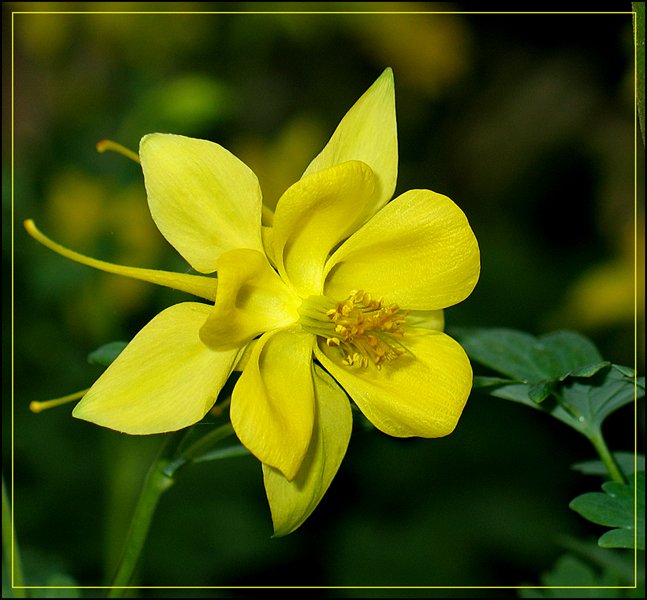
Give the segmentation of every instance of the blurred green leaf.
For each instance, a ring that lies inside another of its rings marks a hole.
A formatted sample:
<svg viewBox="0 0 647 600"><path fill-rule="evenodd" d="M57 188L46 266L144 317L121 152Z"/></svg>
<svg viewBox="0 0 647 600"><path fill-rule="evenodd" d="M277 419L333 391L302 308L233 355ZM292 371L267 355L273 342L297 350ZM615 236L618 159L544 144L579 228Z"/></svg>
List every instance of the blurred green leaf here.
<svg viewBox="0 0 647 600"><path fill-rule="evenodd" d="M569 552L584 560L598 571L607 571L616 575L619 579L622 585L633 585L638 581L644 585L645 567L640 562L636 565L633 551L629 552L625 549L615 549L603 548L589 538L583 539L567 536L560 539L560 544ZM635 588L628 597L644 597L644 593L634 596Z"/></svg>
<svg viewBox="0 0 647 600"><path fill-rule="evenodd" d="M88 355L88 362L92 364L97 364L108 367L112 363L128 344L128 342L122 341L115 341L102 346Z"/></svg>
<svg viewBox="0 0 647 600"><path fill-rule="evenodd" d="M569 553L559 558L551 570L543 573L540 577L541 583L546 586L558 586L545 588L520 588L518 596L526 598L598 597L644 598L644 566L639 563L635 565L633 553L629 553L625 550L619 550L602 548L592 541L566 537L560 541ZM565 590L564 585L571 588ZM588 586L577 588L573 586ZM637 587L632 587L637 583Z"/></svg>
<svg viewBox="0 0 647 600"><path fill-rule="evenodd" d="M606 571L599 575L589 564L574 555L566 554L558 559L553 569L542 576L541 580L544 585L553 587L564 586L611 586L618 585L617 578ZM585 590L579 589L575 590L559 589L557 597L621 597L621 590L612 591L608 589L591 589Z"/></svg>
<svg viewBox="0 0 647 600"><path fill-rule="evenodd" d="M81 598L82 596L78 582L72 577L68 575L60 573L56 573L48 577L46 583L48 587L44 588L30 589L30 596L37 598Z"/></svg>
<svg viewBox="0 0 647 600"><path fill-rule="evenodd" d="M603 534L598 541L599 545L606 548L634 548L635 542L641 550L645 550L644 513L645 508L644 495L644 483L645 471L641 471L631 476L629 485L615 482L607 482L602 485L604 493L596 492L587 493L577 497L570 503L569 507L591 522L602 525L617 528ZM637 497L637 506L634 504Z"/></svg>
<svg viewBox="0 0 647 600"><path fill-rule="evenodd" d="M523 589L519 592L520 597L531 598L618 598L623 597L623 590L612 587L619 585L618 578L606 569L600 574L584 560L570 554L559 557L552 570L545 573L540 578L543 585L548 587L541 589Z"/></svg>
<svg viewBox="0 0 647 600"><path fill-rule="evenodd" d="M612 453L616 462L627 477L636 471L640 471L645 469L645 458L644 454L635 455L630 452L618 451ZM606 467L602 461L596 460L594 461L586 461L573 464L571 468L586 475L607 476L608 472Z"/></svg>

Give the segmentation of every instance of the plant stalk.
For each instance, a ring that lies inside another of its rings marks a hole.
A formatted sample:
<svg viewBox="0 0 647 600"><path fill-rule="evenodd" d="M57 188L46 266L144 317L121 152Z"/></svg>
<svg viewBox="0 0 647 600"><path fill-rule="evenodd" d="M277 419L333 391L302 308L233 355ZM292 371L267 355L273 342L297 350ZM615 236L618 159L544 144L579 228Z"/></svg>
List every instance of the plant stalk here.
<svg viewBox="0 0 647 600"><path fill-rule="evenodd" d="M185 434L185 430L169 434L165 440L145 479L142 490L126 539L124 549L119 566L108 595L109 598L119 598L124 596L135 570L146 539L157 504L163 492L170 488L174 482L173 478L164 473L164 469L171 463L180 444Z"/></svg>
<svg viewBox="0 0 647 600"><path fill-rule="evenodd" d="M594 446L598 454L605 465L611 477L615 482L624 484L628 483L617 462L608 448L601 431L598 429L594 434L589 437L590 441Z"/></svg>

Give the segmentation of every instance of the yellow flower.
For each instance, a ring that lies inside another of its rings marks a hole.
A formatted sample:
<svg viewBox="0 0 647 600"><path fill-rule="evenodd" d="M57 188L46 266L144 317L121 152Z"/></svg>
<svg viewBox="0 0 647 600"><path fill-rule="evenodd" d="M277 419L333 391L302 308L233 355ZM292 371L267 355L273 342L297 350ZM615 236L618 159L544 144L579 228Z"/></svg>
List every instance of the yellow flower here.
<svg viewBox="0 0 647 600"><path fill-rule="evenodd" d="M258 179L244 163L216 143L176 135L150 134L141 139L140 156L151 215L161 232L198 273L217 273L217 278L117 266L88 258L56 245L27 222L32 235L61 254L98 268L188 291L215 304L188 302L166 308L140 331L76 406L72 415L129 434L149 434L178 430L204 418L234 369L243 370L231 397L230 417L238 438L261 462L276 535L283 535L297 528L315 508L334 477L348 445L353 420L347 394L378 429L392 436L440 437L454 430L471 389L473 371L462 347L443 332L443 309L464 300L477 284L480 267L478 244L464 214L449 198L427 190L410 190L392 200L397 174L397 144L393 72L388 68L345 116L326 146L278 202L271 229L261 226L262 198Z"/></svg>

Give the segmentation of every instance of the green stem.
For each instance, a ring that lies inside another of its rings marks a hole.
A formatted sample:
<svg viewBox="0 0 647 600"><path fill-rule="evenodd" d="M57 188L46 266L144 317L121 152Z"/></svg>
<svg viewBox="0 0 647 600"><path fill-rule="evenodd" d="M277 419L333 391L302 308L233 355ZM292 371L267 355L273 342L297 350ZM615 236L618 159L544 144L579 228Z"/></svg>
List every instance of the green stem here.
<svg viewBox="0 0 647 600"><path fill-rule="evenodd" d="M182 451L179 457L167 464L162 472L172 478L178 470L213 447L216 443L235 433L233 427L229 422L214 430L200 439L187 449Z"/></svg>
<svg viewBox="0 0 647 600"><path fill-rule="evenodd" d="M163 492L171 487L174 482L173 478L164 473L164 469L171 463L180 444L186 432L180 431L169 434L166 438L144 481L143 488L127 536L120 564L108 595L109 598L118 598L123 597L131 580L141 554L157 503Z"/></svg>
<svg viewBox="0 0 647 600"><path fill-rule="evenodd" d="M5 560L5 564L12 569L11 581L11 585L13 589L13 597L18 598L26 598L27 596L24 586L24 580L18 544L14 534L12 514L4 478L3 476L2 481L2 529L3 549Z"/></svg>
<svg viewBox="0 0 647 600"><path fill-rule="evenodd" d="M566 401L560 393L553 391L553 394L557 399L561 406L569 412L582 427L577 429L590 440L607 469L612 479L616 482L624 484L628 483L617 462L609 450L599 425L595 425L587 421L579 410Z"/></svg>
<svg viewBox="0 0 647 600"><path fill-rule="evenodd" d="M628 483L618 464L607 446L601 431L598 429L596 432L589 436L589 438L606 467L613 480L619 483L626 484Z"/></svg>

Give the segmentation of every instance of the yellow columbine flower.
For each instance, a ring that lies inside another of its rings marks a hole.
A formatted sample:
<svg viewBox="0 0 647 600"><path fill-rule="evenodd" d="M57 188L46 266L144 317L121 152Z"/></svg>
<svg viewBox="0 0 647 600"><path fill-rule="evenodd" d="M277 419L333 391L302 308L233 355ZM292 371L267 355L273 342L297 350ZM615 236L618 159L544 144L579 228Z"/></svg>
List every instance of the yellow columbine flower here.
<svg viewBox="0 0 647 600"><path fill-rule="evenodd" d="M300 525L314 509L333 479L349 443L352 420L347 394L379 430L396 437L448 435L455 427L472 387L472 370L462 346L443 333L443 309L465 299L477 284L480 267L478 244L464 214L449 198L427 190L410 190L392 200L397 174L397 146L393 72L388 68L345 116L327 145L277 203L272 228L261 227L262 197L257 177L244 163L216 143L174 135L153 133L142 138L139 152L151 214L160 231L199 274L217 273L217 278L116 266L88 258L56 245L28 222L31 235L63 255L98 268L188 291L215 304L188 302L166 308L141 330L74 408L73 416L129 434L151 434L176 430L197 423L211 408L233 369L243 370L231 397L230 417L238 438L261 462L276 535L285 535Z"/></svg>

